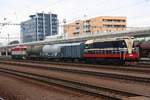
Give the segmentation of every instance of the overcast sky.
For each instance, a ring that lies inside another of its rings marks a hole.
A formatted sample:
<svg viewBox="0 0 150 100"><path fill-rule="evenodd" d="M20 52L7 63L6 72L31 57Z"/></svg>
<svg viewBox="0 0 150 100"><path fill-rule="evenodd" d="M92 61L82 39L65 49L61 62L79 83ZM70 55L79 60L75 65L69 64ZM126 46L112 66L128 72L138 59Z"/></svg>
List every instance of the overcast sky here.
<svg viewBox="0 0 150 100"><path fill-rule="evenodd" d="M84 15L86 15L86 18L89 18L99 16L123 16L127 17L128 28L129 27L145 27L150 26L150 0L0 0L0 22L4 22L19 23L28 19L29 19L28 15L34 14L37 12L43 12L41 11L47 12L45 13L50 12L58 14L59 21L62 22L63 19L67 19L67 23L78 19L85 19ZM0 41L7 41L6 39L8 34L10 34L10 41L14 38L19 38L20 29L19 26L3 26L5 27L0 27L0 32L1 30L0 37Z"/></svg>

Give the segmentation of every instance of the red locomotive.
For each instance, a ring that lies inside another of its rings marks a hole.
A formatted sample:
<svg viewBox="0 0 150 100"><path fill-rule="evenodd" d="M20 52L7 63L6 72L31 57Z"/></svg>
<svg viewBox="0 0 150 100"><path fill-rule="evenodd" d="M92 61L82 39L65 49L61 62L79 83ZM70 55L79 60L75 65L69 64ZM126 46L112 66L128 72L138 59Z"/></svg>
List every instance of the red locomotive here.
<svg viewBox="0 0 150 100"><path fill-rule="evenodd" d="M123 62L123 63L127 61L137 61L139 58L139 53L137 49L133 47L134 42L133 38L129 37L127 37L125 38L110 39L106 40L90 40L85 43L86 47L85 45L85 50L84 57L87 59L92 59L106 62L109 61L113 61L111 62L118 61L115 63L119 63Z"/></svg>

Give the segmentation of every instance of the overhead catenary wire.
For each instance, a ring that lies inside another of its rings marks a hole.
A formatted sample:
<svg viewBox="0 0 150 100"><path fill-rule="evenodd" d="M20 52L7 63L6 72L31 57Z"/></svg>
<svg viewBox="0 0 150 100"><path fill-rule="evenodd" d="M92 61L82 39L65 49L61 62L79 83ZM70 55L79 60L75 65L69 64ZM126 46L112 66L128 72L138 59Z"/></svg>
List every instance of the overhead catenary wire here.
<svg viewBox="0 0 150 100"><path fill-rule="evenodd" d="M142 0L140 1L139 1L135 3L130 4L121 6L113 9L111 10L106 11L106 9L104 12L100 13L101 15L110 14L114 13L115 15L115 12L119 12L119 11L131 9L132 7L136 7L140 5L144 4L150 1L150 0ZM134 18L138 19L139 16L133 16L132 19L136 19ZM80 18L78 17L79 18L75 18L72 20L76 20ZM141 16L141 15L140 14L140 16Z"/></svg>
<svg viewBox="0 0 150 100"><path fill-rule="evenodd" d="M101 14L106 14L106 12L109 12L109 14L115 12L120 11L124 9L131 9L133 7L139 6L139 5L147 3L145 0L144 1L142 0L142 1L131 4L127 5L125 5L115 8L110 11L106 11L103 13Z"/></svg>
<svg viewBox="0 0 150 100"><path fill-rule="evenodd" d="M129 9L130 7L134 7L138 5L144 4L145 3L150 1L148 0L141 0L141 1L131 4L127 6L128 5L118 7L118 8L113 9L110 11L109 12L109 13L114 12L121 11L123 9ZM65 0L58 0L52 4L50 5L52 6L56 5L61 2ZM7 25L12 25L8 23L3 24L5 23L0 23L0 25L4 26ZM97 28L100 26L89 26L92 28ZM63 27L63 25L59 25L59 27ZM21 25L19 24L11 24L14 25ZM76 27L74 26L69 26L72 27ZM106 10L105 13L107 12ZM136 17L138 17L137 15Z"/></svg>

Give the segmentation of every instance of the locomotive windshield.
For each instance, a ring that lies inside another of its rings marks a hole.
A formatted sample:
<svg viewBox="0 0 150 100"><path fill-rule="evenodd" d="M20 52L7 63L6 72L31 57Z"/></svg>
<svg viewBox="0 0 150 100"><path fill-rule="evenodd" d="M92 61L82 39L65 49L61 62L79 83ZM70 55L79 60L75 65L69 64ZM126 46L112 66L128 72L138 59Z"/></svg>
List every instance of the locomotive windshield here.
<svg viewBox="0 0 150 100"><path fill-rule="evenodd" d="M93 44L86 44L85 47L85 49L89 49L92 48Z"/></svg>

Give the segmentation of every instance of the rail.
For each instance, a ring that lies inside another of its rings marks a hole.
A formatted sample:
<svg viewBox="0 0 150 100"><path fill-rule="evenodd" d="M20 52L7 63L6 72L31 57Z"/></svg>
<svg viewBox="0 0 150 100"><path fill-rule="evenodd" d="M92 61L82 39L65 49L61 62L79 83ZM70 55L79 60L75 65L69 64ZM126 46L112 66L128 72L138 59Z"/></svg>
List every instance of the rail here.
<svg viewBox="0 0 150 100"><path fill-rule="evenodd" d="M133 67L131 68L125 67L115 67L109 67L108 65L108 68L106 66L102 68L97 66L93 68L89 68L89 66L84 66L88 64L83 64L82 67L78 65L78 68L76 64L74 65L76 66L70 66L72 65L67 66L67 64L60 67L61 63L57 65L56 63L50 66L49 64L45 64L37 63L35 60L36 64L31 62L25 62L17 61L19 62L13 61L15 62L9 61L0 61L1 67L0 66L0 71L9 73L10 75L11 73L12 72L19 73L20 76L21 72L22 73L26 75L29 74L29 76L33 75L34 77L36 76L40 77L35 79L40 79L41 77L46 78L47 78L46 80L56 79L57 81L59 80L58 84L59 83L61 83L60 80L62 80L68 82L72 82L70 83L71 84L76 87L80 87L81 88L80 86L76 86L80 84L83 86L85 86L89 85L89 87L81 87L85 89L92 87L91 90L87 91L88 92L99 88L99 89L97 92L103 93L100 95L108 94L106 95L105 96L109 95L111 96L108 96L113 98L119 95L120 94L111 95L115 92L113 92L109 94L108 92L106 94L106 91L104 93L104 91L102 92L103 88L106 88L98 85L94 85L84 82L72 80L64 79L60 77L60 78L46 76L45 74L42 75L29 72L19 71L13 69L13 67L17 69L18 68L23 68L24 66L24 70L26 68L38 69L42 71L43 70L50 71L54 71L58 73L64 72L66 73L70 73L74 74L88 77L89 76L103 78L108 78L113 80L122 81L134 84L135 83L142 83L142 85L148 84L149 86L150 82L150 78L148 74L147 76L147 71L150 71L150 70L146 70L150 68L143 69L144 76L140 76L140 74L130 75L130 71L132 71L132 73L137 70L140 72L140 70L143 68L137 68L137 69ZM150 95L148 94L143 93L143 94L137 92L135 93L132 91L124 91L122 90L123 93L127 93L131 95L132 96L145 96L150 97ZM126 68L126 74L120 73L116 73L109 71L111 70L103 72L103 71L101 70L106 68L107 69L111 68L110 69L117 70L117 68L121 71L121 70L125 72L124 68L125 70ZM117 99L125 98L129 96L125 95L117 97ZM108 88L107 86L107 89L110 89L112 92L112 88ZM119 89L115 89L115 91L120 91ZM69 84L67 83L67 85L63 85L66 87ZM133 72L132 68L134 69L134 71ZM73 81L74 83L74 84L72 83ZM18 75L18 74L14 74L17 75ZM31 77L26 77L29 78ZM92 66L91 64L90 66ZM83 91L85 91L84 89ZM90 69L87 69L88 68ZM32 78L33 80L33 77ZM94 93L95 95L95 92Z"/></svg>
<svg viewBox="0 0 150 100"><path fill-rule="evenodd" d="M121 91L113 90L106 88L105 88L94 86L87 84L79 82L65 80L49 77L47 77L35 74L25 72L21 72L19 71L13 70L2 68L0 68L0 72L2 72L10 74L21 77L23 77L31 79L42 82L49 84L54 84L59 85L70 88L79 90L94 94L99 95L101 95L115 99L121 100L126 98L131 97L140 96L135 94L134 94Z"/></svg>

